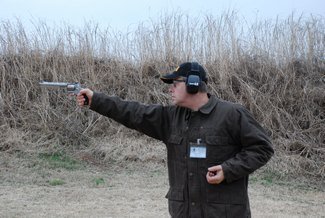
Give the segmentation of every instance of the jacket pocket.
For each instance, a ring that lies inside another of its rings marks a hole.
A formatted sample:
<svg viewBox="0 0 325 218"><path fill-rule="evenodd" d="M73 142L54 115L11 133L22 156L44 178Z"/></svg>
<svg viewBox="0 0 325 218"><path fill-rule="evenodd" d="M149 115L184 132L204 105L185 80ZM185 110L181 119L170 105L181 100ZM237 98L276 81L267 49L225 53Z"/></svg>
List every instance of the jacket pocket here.
<svg viewBox="0 0 325 218"><path fill-rule="evenodd" d="M248 201L247 187L246 186L245 179L241 179L234 182L230 183L223 182L219 184L207 184L206 190L207 192L207 202L209 203L234 204L246 204Z"/></svg>
<svg viewBox="0 0 325 218"><path fill-rule="evenodd" d="M177 201L184 201L184 191L181 189L170 188L167 194L166 193L166 198L170 200Z"/></svg>
<svg viewBox="0 0 325 218"><path fill-rule="evenodd" d="M205 217L209 218L224 217L248 217L246 218L250 217L250 212L249 208L245 205L241 204L208 204L206 208L205 215Z"/></svg>
<svg viewBox="0 0 325 218"><path fill-rule="evenodd" d="M182 140L183 139L181 135L173 134L172 134L168 140L169 145L170 144L174 144L178 145L181 144Z"/></svg>
<svg viewBox="0 0 325 218"><path fill-rule="evenodd" d="M240 147L236 145L229 143L229 141L228 137L218 136L208 136L206 137L207 151L207 161L208 167L220 164L236 155L240 150Z"/></svg>
<svg viewBox="0 0 325 218"><path fill-rule="evenodd" d="M168 140L167 149L168 157L168 161L173 162L180 162L186 153L186 146L183 146L182 144L183 138L181 135L177 134L172 134ZM178 166L173 166L176 167Z"/></svg>
<svg viewBox="0 0 325 218"><path fill-rule="evenodd" d="M171 217L175 217L179 218L180 217L184 217L185 215L184 195L183 189L180 189L170 188L166 196L166 197L168 200L168 207Z"/></svg>
<svg viewBox="0 0 325 218"><path fill-rule="evenodd" d="M207 144L214 145L227 145L228 143L228 137L220 136L207 136L206 139Z"/></svg>

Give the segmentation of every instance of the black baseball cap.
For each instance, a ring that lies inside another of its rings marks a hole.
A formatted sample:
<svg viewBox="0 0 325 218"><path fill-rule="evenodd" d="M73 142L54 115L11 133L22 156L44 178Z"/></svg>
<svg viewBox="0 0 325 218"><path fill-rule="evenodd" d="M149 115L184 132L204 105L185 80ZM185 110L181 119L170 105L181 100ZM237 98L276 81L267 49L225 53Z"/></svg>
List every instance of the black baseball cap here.
<svg viewBox="0 0 325 218"><path fill-rule="evenodd" d="M185 62L180 65L171 73L161 76L160 79L165 83L170 84L174 82L172 81L180 77L187 77L190 72L191 72L192 68L192 62ZM198 70L200 75L200 79L206 83L207 83L207 74L204 68L199 64L198 65Z"/></svg>

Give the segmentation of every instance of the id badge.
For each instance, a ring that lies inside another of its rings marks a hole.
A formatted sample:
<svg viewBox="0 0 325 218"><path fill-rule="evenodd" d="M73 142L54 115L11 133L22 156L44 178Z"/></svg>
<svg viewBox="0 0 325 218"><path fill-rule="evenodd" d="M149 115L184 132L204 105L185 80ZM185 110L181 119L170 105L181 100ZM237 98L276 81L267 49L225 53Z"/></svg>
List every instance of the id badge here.
<svg viewBox="0 0 325 218"><path fill-rule="evenodd" d="M206 151L207 149L205 144L201 143L201 139L199 139L198 138L197 143L190 143L190 158L206 158Z"/></svg>

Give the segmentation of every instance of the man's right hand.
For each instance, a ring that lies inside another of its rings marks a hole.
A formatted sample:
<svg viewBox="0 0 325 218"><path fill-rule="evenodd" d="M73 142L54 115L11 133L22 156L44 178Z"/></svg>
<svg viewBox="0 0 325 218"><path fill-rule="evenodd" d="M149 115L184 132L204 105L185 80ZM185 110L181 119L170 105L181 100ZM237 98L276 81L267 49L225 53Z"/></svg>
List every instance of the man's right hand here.
<svg viewBox="0 0 325 218"><path fill-rule="evenodd" d="M91 105L93 95L93 91L90 91L92 90L85 88L87 89L83 89L78 93L77 98L77 102L80 107L86 106L85 105L85 96L84 96L85 94L88 98L88 105Z"/></svg>

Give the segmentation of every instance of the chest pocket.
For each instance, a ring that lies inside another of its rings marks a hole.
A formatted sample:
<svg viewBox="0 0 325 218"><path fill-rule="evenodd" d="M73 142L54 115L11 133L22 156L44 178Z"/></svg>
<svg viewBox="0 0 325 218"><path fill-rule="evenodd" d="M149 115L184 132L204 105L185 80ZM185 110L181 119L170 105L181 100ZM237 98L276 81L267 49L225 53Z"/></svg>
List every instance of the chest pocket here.
<svg viewBox="0 0 325 218"><path fill-rule="evenodd" d="M169 160L173 161L180 160L186 153L186 146L185 146L181 143L183 142L183 138L181 135L177 134L172 134L168 140L167 143L167 148L168 156Z"/></svg>
<svg viewBox="0 0 325 218"><path fill-rule="evenodd" d="M208 136L206 137L207 151L207 162L208 166L210 166L220 164L232 157L240 150L240 147L231 143L228 137L220 136Z"/></svg>
<svg viewBox="0 0 325 218"><path fill-rule="evenodd" d="M168 142L170 144L174 144L178 145L181 144L182 140L183 139L181 135L176 134L172 134L169 139Z"/></svg>

